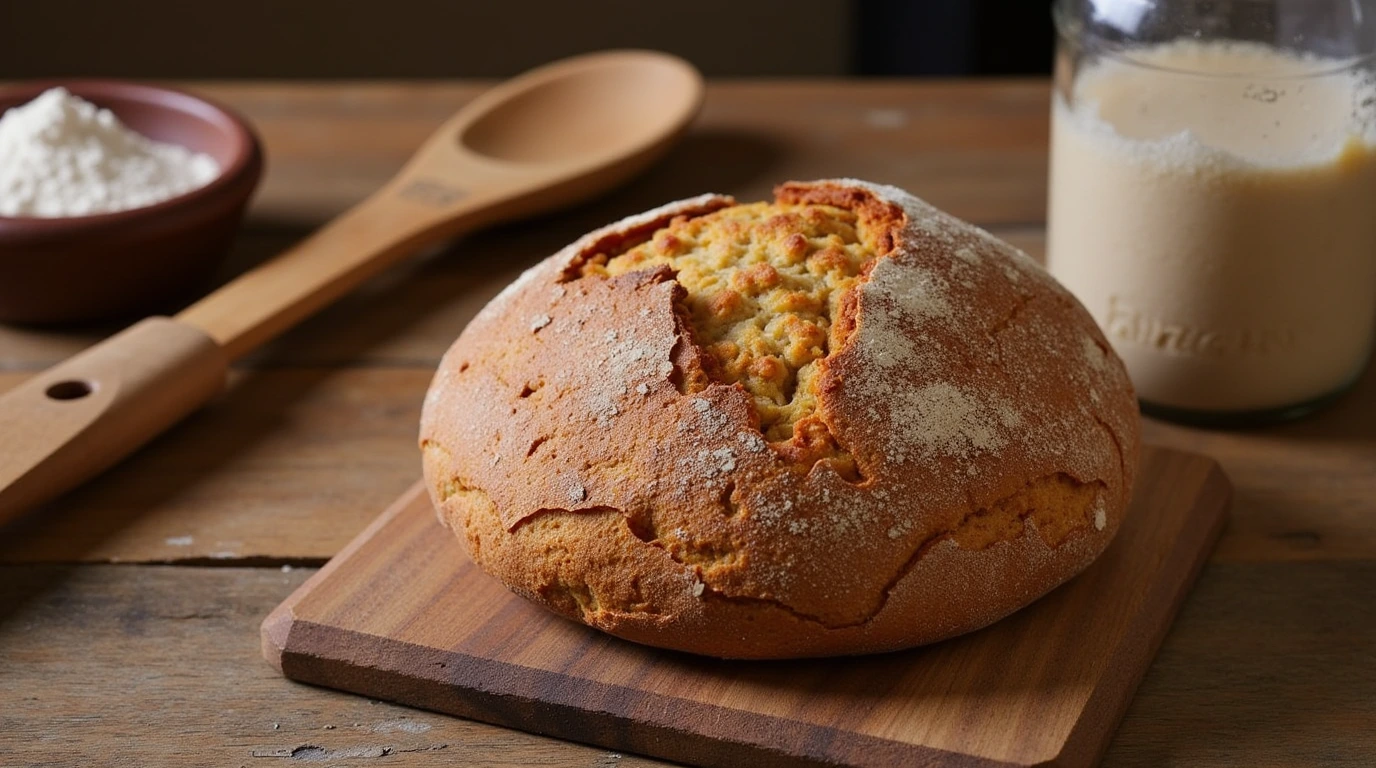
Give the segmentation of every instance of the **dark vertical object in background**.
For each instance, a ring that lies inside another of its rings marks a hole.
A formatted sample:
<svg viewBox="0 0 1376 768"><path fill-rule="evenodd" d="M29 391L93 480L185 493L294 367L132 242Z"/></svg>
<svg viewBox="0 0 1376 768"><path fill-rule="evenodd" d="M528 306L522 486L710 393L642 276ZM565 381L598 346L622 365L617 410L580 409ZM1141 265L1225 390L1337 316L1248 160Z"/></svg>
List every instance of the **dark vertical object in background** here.
<svg viewBox="0 0 1376 768"><path fill-rule="evenodd" d="M1037 2L1026 0L981 0L972 4L976 6L975 23L978 33L972 74L1001 75L1050 73L1053 61L1055 34L1050 1Z"/></svg>
<svg viewBox="0 0 1376 768"><path fill-rule="evenodd" d="M863 75L958 75L967 71L971 54L972 17L975 3L964 0L859 0L857 8L856 72Z"/></svg>
<svg viewBox="0 0 1376 768"><path fill-rule="evenodd" d="M1025 0L857 0L857 35L854 64L856 74L881 76L984 75L1043 74L1050 72L1054 39L1049 0L1040 2Z"/></svg>

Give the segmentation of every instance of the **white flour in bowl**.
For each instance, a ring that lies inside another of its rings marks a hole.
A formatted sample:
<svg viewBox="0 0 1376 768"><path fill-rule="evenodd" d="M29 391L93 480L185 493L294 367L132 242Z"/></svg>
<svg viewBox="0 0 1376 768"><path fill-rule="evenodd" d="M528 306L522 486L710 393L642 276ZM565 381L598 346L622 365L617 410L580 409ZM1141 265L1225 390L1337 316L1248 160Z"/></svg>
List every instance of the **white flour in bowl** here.
<svg viewBox="0 0 1376 768"><path fill-rule="evenodd" d="M208 155L191 152L181 146L153 141L124 126L114 114L73 95L62 88L52 88L25 105L9 109L0 118L0 216L54 217L77 216L125 210L150 205L206 185L220 173L219 165Z"/></svg>

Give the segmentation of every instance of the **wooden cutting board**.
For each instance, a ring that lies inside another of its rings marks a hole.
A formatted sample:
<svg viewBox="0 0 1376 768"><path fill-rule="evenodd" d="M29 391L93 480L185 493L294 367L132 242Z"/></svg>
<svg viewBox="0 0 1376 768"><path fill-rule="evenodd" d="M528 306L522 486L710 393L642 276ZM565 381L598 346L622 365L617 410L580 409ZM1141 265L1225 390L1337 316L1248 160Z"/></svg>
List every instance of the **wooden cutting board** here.
<svg viewBox="0 0 1376 768"><path fill-rule="evenodd" d="M865 766L1089 766L1097 761L1225 521L1232 486L1213 460L1196 455L1148 446L1132 511L1111 548L1086 572L1033 605L983 631L925 648L871 657L779 662L720 661L637 646L555 616L512 595L469 562L456 538L441 527L419 483L264 620L263 652L288 678L563 738L700 765L779 766L834 764Z"/></svg>

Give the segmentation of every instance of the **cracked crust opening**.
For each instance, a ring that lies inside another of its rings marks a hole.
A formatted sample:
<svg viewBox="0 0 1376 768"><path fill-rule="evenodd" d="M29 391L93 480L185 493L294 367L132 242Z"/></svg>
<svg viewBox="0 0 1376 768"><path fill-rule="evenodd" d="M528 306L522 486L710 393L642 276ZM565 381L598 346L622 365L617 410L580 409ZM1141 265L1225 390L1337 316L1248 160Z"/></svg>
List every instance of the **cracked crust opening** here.
<svg viewBox="0 0 1376 768"><path fill-rule="evenodd" d="M685 289L684 308L698 343L710 355L717 380L740 384L752 395L763 434L771 442L785 443L794 436L795 426L817 412L815 382L832 343L832 319L842 314L842 299L879 254L877 241L889 220L873 222L851 210L823 205L756 204L732 206L700 217L677 216L644 242L616 255L596 254L583 265L582 274L609 277L663 266L672 270L675 280Z"/></svg>
<svg viewBox="0 0 1376 768"><path fill-rule="evenodd" d="M724 657L770 658L875 652L909 647L979 628L1023 606L1082 570L1110 543L1127 505L1139 447L1136 405L1126 374L1088 314L1052 278L1015 249L893 188L845 180L781 185L774 202L743 205L712 195L665 206L592 233L526 273L479 314L447 354L427 396L420 429L426 476L442 520L461 537L474 561L523 596L576 620L637 642Z"/></svg>

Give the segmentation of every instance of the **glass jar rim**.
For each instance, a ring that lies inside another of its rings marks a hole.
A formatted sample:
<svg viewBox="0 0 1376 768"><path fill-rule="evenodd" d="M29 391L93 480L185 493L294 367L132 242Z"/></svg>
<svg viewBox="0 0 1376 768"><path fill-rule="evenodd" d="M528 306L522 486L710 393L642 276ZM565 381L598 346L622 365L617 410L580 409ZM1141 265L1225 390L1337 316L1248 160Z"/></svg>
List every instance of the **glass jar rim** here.
<svg viewBox="0 0 1376 768"><path fill-rule="evenodd" d="M1242 72L1204 72L1178 67L1165 66L1145 61L1133 55L1134 51L1184 40L1205 40L1198 36L1179 36L1172 40L1135 44L1125 44L1094 36L1098 44L1096 51L1128 65L1169 74L1214 79L1247 79L1263 77L1269 80L1289 81L1314 79L1347 72L1376 60L1376 50L1344 58L1331 58L1300 51L1291 51L1298 55L1326 65L1309 71L1294 73L1275 73L1262 71ZM1082 49L1085 36L1084 25L1068 17L1063 0L1052 3L1052 18L1060 41ZM1260 41L1250 41L1239 39L1213 38L1217 40L1262 46L1279 51L1288 50L1282 47Z"/></svg>
<svg viewBox="0 0 1376 768"><path fill-rule="evenodd" d="M1095 51L1109 56L1119 62L1163 73L1194 77L1206 77L1212 80L1247 80L1247 78L1264 77L1268 80L1309 80L1316 77L1326 77L1352 70L1369 62L1376 61L1376 51L1340 59L1331 58L1296 50L1295 54L1332 66L1317 67L1309 72L1289 73L1249 72L1205 72L1173 66L1162 66L1158 63L1146 62L1131 53L1158 45L1167 45L1180 40L1201 40L1200 37L1180 36L1173 40L1157 41L1157 43L1123 44L1095 37L1099 44ZM1066 18L1061 3L1055 3L1050 13L1062 43L1083 47L1083 26ZM1223 40L1241 44L1263 45L1284 52L1285 48L1255 40Z"/></svg>

